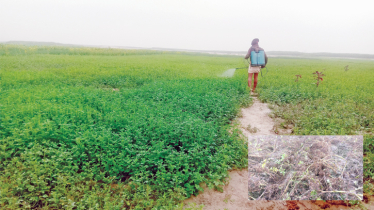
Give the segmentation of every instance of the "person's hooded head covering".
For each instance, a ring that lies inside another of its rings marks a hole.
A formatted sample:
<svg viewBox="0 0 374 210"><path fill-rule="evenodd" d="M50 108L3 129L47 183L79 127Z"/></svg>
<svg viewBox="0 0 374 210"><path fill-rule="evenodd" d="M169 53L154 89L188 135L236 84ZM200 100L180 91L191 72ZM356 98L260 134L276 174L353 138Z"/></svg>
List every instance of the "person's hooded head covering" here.
<svg viewBox="0 0 374 210"><path fill-rule="evenodd" d="M256 38L254 40L253 38L251 45L252 45L251 49L252 48L257 52L261 49L258 44L259 40L260 39Z"/></svg>
<svg viewBox="0 0 374 210"><path fill-rule="evenodd" d="M257 45L258 46L259 39L258 38L254 38L256 39L253 39L251 44L252 46L256 46Z"/></svg>

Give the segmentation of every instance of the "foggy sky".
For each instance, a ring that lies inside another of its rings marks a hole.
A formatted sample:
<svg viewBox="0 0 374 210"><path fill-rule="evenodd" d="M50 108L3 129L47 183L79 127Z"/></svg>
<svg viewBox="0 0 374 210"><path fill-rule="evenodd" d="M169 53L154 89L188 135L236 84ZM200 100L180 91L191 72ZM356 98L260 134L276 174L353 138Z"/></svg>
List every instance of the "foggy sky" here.
<svg viewBox="0 0 374 210"><path fill-rule="evenodd" d="M267 51L333 52L334 53L359 53L374 54L374 4L369 0L344 1L328 0L299 1L285 0L268 0L264 1L240 0L105 0L90 0L0 0L0 41L37 41L56 42L70 44L120 46L177 48L182 49L244 51L249 49L252 38L260 38L259 44Z"/></svg>

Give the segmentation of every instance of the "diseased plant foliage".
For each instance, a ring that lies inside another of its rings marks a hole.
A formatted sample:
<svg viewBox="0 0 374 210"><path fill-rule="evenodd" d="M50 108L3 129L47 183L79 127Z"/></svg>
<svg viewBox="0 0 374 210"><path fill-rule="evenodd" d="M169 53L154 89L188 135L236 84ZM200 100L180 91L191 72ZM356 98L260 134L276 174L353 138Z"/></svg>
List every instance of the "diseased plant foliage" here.
<svg viewBox="0 0 374 210"><path fill-rule="evenodd" d="M363 200L363 163L362 159L363 145L363 136L260 136L250 136L249 143L248 153L249 177L249 199L262 200L351 200Z"/></svg>
<svg viewBox="0 0 374 210"><path fill-rule="evenodd" d="M315 80L317 80L317 82L315 83L318 88L319 83L323 81L323 76L326 76L322 73L324 72L320 72L317 71L312 74L315 74Z"/></svg>

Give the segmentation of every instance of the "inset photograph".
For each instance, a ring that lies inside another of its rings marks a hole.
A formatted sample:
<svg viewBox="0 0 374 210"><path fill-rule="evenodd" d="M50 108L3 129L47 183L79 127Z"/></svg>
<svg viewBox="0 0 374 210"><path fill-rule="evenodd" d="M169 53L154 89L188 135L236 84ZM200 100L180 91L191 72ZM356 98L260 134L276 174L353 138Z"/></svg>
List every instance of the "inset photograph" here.
<svg viewBox="0 0 374 210"><path fill-rule="evenodd" d="M248 183L248 200L363 200L363 136L280 136L260 135L258 136L250 136L248 144L248 168L249 172Z"/></svg>

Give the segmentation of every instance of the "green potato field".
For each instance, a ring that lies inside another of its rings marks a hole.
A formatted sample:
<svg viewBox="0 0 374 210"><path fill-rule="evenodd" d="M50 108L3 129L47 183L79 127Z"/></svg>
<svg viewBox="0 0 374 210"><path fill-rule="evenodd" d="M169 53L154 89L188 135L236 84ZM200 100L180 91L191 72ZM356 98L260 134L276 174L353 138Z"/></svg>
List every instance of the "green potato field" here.
<svg viewBox="0 0 374 210"><path fill-rule="evenodd" d="M49 209L173 209L184 208L180 202L201 190L202 183L220 190L226 179L230 169L245 169L247 165L247 142L231 122L240 114L240 108L251 105L247 83L247 69L238 69L232 78L220 77L227 69L246 67L242 57L175 52L88 48L40 47L29 47L18 45L0 45L0 209L30 208ZM284 118L284 125L293 125L293 135L364 135L364 176L365 181L364 192L372 194L374 171L374 61L362 60L269 58L268 72L260 76L257 90L262 101L273 105L273 117ZM315 75L316 70L324 74L317 87ZM296 82L296 75L302 75Z"/></svg>

